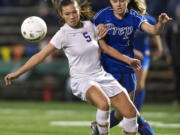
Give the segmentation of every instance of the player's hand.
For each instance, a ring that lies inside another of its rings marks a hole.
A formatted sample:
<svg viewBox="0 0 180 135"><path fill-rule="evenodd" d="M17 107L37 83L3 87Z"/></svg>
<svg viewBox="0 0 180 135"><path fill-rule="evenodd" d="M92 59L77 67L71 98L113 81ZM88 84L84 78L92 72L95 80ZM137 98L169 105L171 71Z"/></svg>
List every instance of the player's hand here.
<svg viewBox="0 0 180 135"><path fill-rule="evenodd" d="M173 19L169 17L166 13L161 13L161 14L158 18L159 23L165 24L169 21L173 20Z"/></svg>
<svg viewBox="0 0 180 135"><path fill-rule="evenodd" d="M15 72L16 73L11 73L5 76L4 79L6 85L11 85L12 84L12 80L18 77L17 73Z"/></svg>
<svg viewBox="0 0 180 135"><path fill-rule="evenodd" d="M102 38L105 37L108 31L104 24L100 24L97 26L98 32L98 37Z"/></svg>
<svg viewBox="0 0 180 135"><path fill-rule="evenodd" d="M131 58L129 64L134 70L139 70L137 71L141 70L142 66L141 68L141 61L137 59Z"/></svg>

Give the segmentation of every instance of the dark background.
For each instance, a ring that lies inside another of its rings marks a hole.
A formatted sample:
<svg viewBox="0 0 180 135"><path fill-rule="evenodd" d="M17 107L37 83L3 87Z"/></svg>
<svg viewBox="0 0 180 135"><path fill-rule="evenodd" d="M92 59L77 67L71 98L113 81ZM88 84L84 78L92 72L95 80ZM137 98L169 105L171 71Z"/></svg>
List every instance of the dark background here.
<svg viewBox="0 0 180 135"><path fill-rule="evenodd" d="M5 86L3 78L7 74L15 71L27 61L27 59L44 47L49 40L59 28L57 15L55 11L52 7L49 1L45 0L1 0L0 3L0 100L23 100L29 101L33 100L37 101L58 101L62 100L71 101L80 101L72 95L69 85L69 72L67 60L62 51L55 52L50 56L41 64L36 67L13 82L13 85L9 86ZM150 70L148 76L146 85L147 87L147 95L146 102L172 102L176 101L176 98L174 90L175 85L175 81L173 73L173 69L171 63L171 57L165 41L164 33L162 34L163 48L164 48L163 55L159 60L153 61L151 63ZM48 34L42 42L38 43L30 43L24 40L20 33L20 27L22 22L25 18L33 15L42 17L46 22L48 26ZM152 15L156 18L158 18L158 15L162 12L166 12L170 16L174 18L175 16L175 10L178 0L147 0L148 9L148 13ZM108 1L104 0L91 0L92 6L94 11L98 11L104 7L108 5ZM153 44L150 48L153 49Z"/></svg>

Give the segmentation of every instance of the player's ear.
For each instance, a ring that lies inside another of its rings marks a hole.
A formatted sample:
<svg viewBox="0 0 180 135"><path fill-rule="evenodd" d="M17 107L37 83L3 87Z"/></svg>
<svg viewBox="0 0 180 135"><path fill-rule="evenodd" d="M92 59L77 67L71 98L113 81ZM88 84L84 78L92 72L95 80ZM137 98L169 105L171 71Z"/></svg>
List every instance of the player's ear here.
<svg viewBox="0 0 180 135"><path fill-rule="evenodd" d="M62 12L59 12L59 16L64 19L63 14Z"/></svg>
<svg viewBox="0 0 180 135"><path fill-rule="evenodd" d="M62 17L62 12L59 12L59 16Z"/></svg>

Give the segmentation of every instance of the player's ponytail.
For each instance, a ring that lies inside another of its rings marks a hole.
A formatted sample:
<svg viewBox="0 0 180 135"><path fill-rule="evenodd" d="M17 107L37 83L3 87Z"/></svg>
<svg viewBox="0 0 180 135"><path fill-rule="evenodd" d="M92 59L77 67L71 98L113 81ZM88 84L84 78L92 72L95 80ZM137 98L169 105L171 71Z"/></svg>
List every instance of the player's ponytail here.
<svg viewBox="0 0 180 135"><path fill-rule="evenodd" d="M136 11L140 14L142 15L146 14L147 7L146 4L145 0L129 0L128 9L132 9Z"/></svg>
<svg viewBox="0 0 180 135"><path fill-rule="evenodd" d="M62 8L63 6L67 6L71 4L77 4L79 6L80 10L80 20L89 20L93 18L94 14L94 12L92 12L90 4L88 0L84 0L82 3L82 0L51 0L52 4L56 10L57 13L60 21L59 21L61 26L62 25L66 22L61 18L60 14L62 13Z"/></svg>
<svg viewBox="0 0 180 135"><path fill-rule="evenodd" d="M80 6L80 14L81 20L88 20L92 19L95 14L92 10L92 8L89 1L87 0L81 1L83 0L77 0Z"/></svg>

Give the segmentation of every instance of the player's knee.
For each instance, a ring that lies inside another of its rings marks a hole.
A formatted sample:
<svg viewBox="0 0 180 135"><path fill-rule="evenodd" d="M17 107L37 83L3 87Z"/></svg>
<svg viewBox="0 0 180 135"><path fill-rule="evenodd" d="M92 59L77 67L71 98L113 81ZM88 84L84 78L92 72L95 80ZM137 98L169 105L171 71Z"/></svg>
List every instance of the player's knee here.
<svg viewBox="0 0 180 135"><path fill-rule="evenodd" d="M122 120L123 118L123 116L119 111L115 110L115 116L118 120Z"/></svg>
<svg viewBox="0 0 180 135"><path fill-rule="evenodd" d="M135 135L138 129L137 118L138 117L128 118L124 117L123 119L123 123L122 123L124 135L127 135L132 134L130 135L134 134Z"/></svg>
<svg viewBox="0 0 180 135"><path fill-rule="evenodd" d="M128 118L136 117L137 115L137 111L135 107L133 106L131 107L129 107L129 111L126 115L127 119Z"/></svg>
<svg viewBox="0 0 180 135"><path fill-rule="evenodd" d="M145 86L145 84L143 83L138 83L137 86L137 90L144 90Z"/></svg>
<svg viewBox="0 0 180 135"><path fill-rule="evenodd" d="M107 100L101 101L101 102L98 108L102 110L106 111L110 109L110 100L108 98Z"/></svg>

